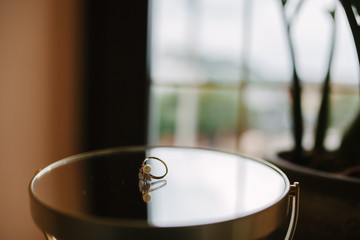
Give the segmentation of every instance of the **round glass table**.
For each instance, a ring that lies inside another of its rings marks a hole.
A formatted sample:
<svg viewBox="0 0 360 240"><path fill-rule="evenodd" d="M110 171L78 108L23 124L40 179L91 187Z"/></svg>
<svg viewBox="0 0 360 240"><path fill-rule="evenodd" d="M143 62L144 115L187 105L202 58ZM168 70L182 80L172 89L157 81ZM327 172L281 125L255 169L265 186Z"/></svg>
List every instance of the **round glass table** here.
<svg viewBox="0 0 360 240"><path fill-rule="evenodd" d="M281 225L291 210L293 215L287 238L291 238L296 225L298 198L298 184L290 185L288 178L279 169L264 161L236 154L206 149L173 147L129 147L103 150L76 155L56 162L37 172L30 184L30 201L33 220L49 239L88 239L158 239L214 240L219 239L257 239L266 236Z"/></svg>

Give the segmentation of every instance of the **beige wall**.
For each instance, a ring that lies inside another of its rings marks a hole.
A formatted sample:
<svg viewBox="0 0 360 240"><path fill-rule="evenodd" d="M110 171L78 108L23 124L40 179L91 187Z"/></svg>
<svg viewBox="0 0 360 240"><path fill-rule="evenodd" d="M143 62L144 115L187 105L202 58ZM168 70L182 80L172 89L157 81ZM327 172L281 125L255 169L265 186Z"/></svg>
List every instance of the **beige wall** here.
<svg viewBox="0 0 360 240"><path fill-rule="evenodd" d="M68 0L63 1L51 0L0 0L0 239L28 239L43 239L42 234L32 222L29 209L28 198L28 184L35 170L43 167L49 163L76 152L76 127L78 99L77 79L79 66L76 61L77 53L77 16L76 1Z"/></svg>

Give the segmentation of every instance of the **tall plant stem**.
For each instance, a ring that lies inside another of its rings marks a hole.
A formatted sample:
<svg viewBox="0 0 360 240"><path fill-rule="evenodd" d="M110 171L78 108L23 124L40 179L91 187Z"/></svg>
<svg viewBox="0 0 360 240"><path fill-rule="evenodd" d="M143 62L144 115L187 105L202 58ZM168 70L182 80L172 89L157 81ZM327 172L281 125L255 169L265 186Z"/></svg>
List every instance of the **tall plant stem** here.
<svg viewBox="0 0 360 240"><path fill-rule="evenodd" d="M292 110L293 122L294 147L294 161L300 164L303 160L303 148L302 144L303 134L303 119L302 115L301 98L301 88L299 79L298 75L294 72L292 85L291 92L293 100Z"/></svg>
<svg viewBox="0 0 360 240"><path fill-rule="evenodd" d="M356 48L358 59L359 64L360 62L360 28L355 17L354 13L352 9L352 5L350 0L340 0L341 3L343 7L349 23L352 33ZM360 11L359 7L357 10Z"/></svg>
<svg viewBox="0 0 360 240"><path fill-rule="evenodd" d="M340 147L338 151L342 156L351 155L355 156L359 156L360 152L359 144L358 143L360 131L360 110L343 136ZM352 33L355 44L356 49L358 58L358 62L360 65L360 28L357 22L355 14L353 10L353 7L357 9L358 13L360 10L360 5L359 1L355 0L352 1L348 0L340 0L346 14Z"/></svg>
<svg viewBox="0 0 360 240"><path fill-rule="evenodd" d="M292 64L292 83L291 87L292 107L292 118L293 122L292 123L294 142L294 156L293 161L296 163L303 163L303 148L302 144L303 134L303 122L301 102L301 86L299 77L297 73L295 58L295 53L293 43L291 37L291 24L297 13L298 13L303 1L300 1L295 12L290 21L287 20L285 10L285 6L286 2L287 1L283 2L282 15L284 23L286 23L286 33L288 45L289 47Z"/></svg>
<svg viewBox="0 0 360 240"><path fill-rule="evenodd" d="M333 22L331 36L330 50L327 68L327 72L323 83L322 90L322 98L320 108L318 114L316 129L314 145L313 151L320 153L324 151L325 149L324 143L327 129L329 124L329 109L330 101L329 97L330 93L330 75L335 45L336 33L335 11L330 13L332 17Z"/></svg>

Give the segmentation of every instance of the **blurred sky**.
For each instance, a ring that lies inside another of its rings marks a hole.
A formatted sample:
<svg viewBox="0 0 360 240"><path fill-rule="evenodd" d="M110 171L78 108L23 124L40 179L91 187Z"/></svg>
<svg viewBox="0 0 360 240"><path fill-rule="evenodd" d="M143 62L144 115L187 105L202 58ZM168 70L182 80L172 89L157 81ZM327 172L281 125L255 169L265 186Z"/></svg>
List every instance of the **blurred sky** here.
<svg viewBox="0 0 360 240"><path fill-rule="evenodd" d="M256 0L252 1L242 0L175 0L171 1L159 0L153 2L153 80L158 83L180 81L184 83L204 80L204 70L195 69L194 64L183 62L175 57L187 55L198 60L199 58L216 61L226 61L235 65L234 69L228 69L228 74L232 74L234 82L241 73L241 62L246 61L252 73L256 75L256 81L289 81L291 74L289 49L286 40L284 23L281 17L282 6L280 0ZM292 27L292 34L296 55L296 62L302 81L319 82L323 80L326 70L328 59L332 19L328 11L337 7L336 21L337 32L334 62L332 77L334 82L356 84L358 80L358 63L351 33L341 5L336 0L305 0L298 16ZM290 16L298 0L289 0L286 6L286 13ZM228 76L223 76L224 82Z"/></svg>

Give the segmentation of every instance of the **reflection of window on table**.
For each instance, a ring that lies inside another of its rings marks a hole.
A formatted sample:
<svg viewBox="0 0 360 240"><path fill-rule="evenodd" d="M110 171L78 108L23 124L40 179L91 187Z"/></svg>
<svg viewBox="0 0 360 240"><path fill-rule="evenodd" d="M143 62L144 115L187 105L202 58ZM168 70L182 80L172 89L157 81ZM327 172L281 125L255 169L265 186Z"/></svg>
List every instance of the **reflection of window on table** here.
<svg viewBox="0 0 360 240"><path fill-rule="evenodd" d="M266 1L229 0L223 1L207 0L159 0L152 3L152 35L151 88L149 142L153 144L168 144L192 146L208 146L225 149L236 149L249 154L260 155L277 149L291 146L288 86L291 76L291 67L281 14L281 2L276 0ZM293 35L298 53L296 60L301 79L305 82L303 94L306 126L304 141L310 146L312 142L310 134L315 122L315 116L319 103L318 90L325 71L328 53L330 22L326 10L330 8L329 1L320 0L312 2L307 2L299 16L296 28ZM352 117L346 115L350 108L356 107L357 89L352 87L357 83L357 61L352 38L342 9L338 8L338 46L335 53L335 64L332 76L334 82L332 100L335 106L332 115L332 122L341 127ZM328 132L331 136L327 144L334 147L338 144L338 134L340 129L333 128Z"/></svg>

